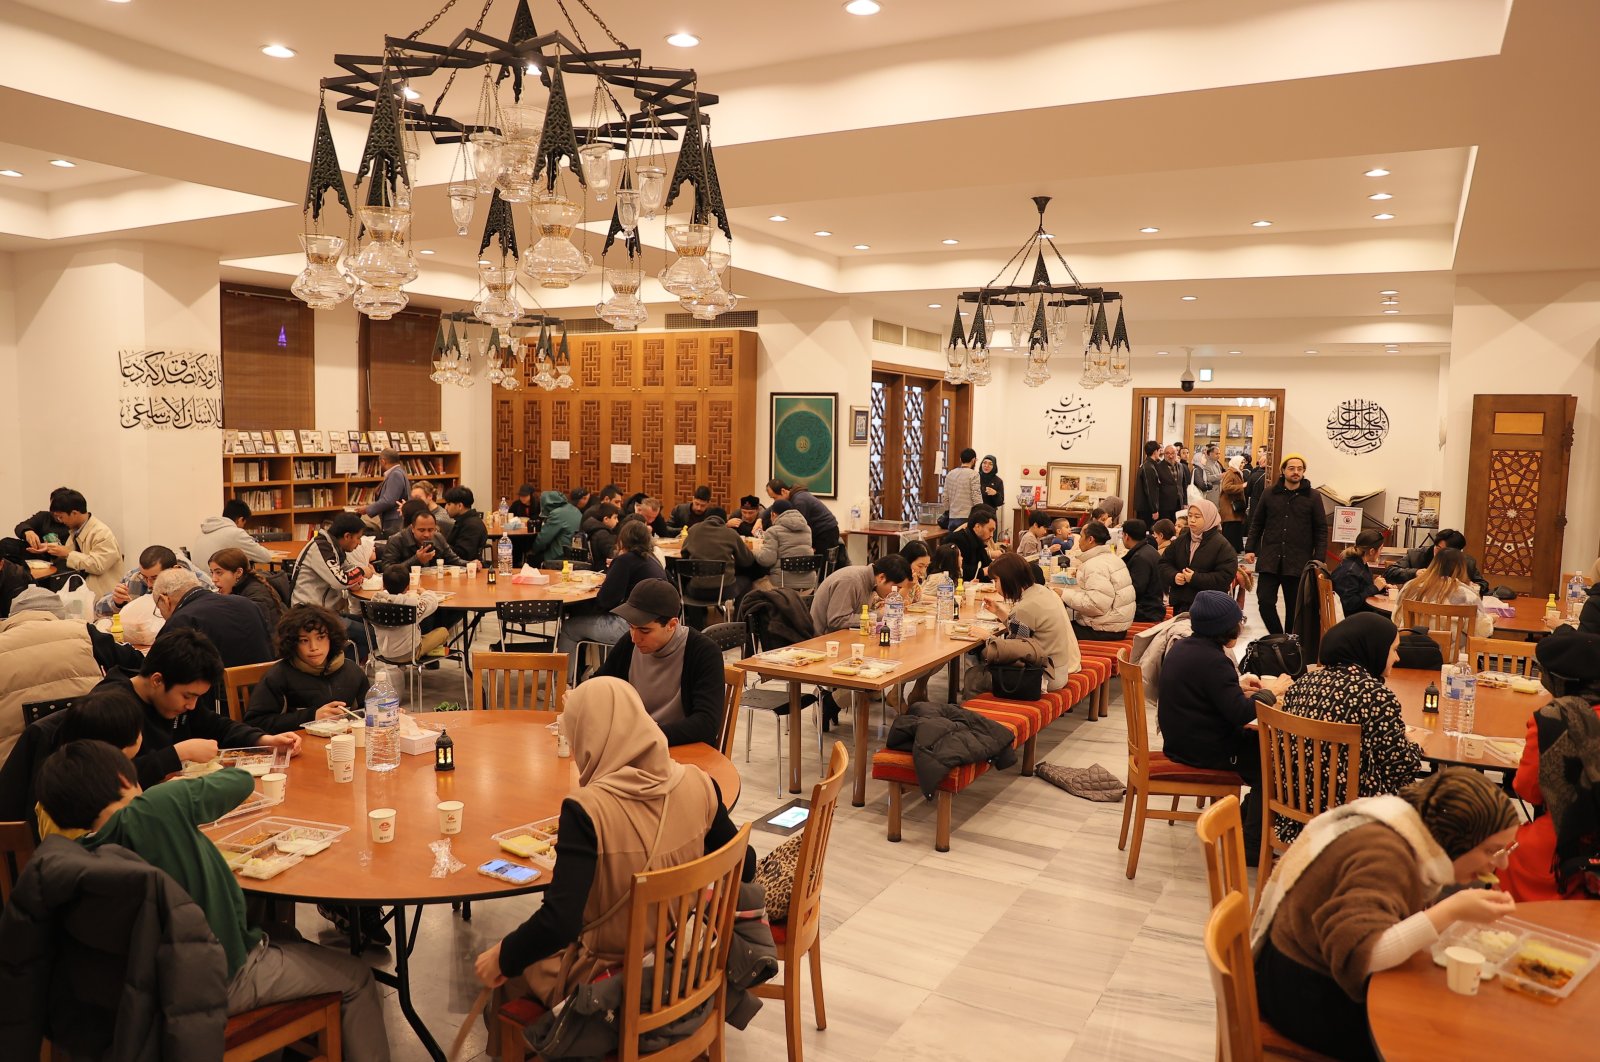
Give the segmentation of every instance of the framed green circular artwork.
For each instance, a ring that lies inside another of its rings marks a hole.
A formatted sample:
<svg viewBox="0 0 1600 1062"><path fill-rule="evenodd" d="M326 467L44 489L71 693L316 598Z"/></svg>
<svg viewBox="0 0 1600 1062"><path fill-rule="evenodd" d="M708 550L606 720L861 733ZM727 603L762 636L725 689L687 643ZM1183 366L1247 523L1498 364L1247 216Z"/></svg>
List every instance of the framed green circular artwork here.
<svg viewBox="0 0 1600 1062"><path fill-rule="evenodd" d="M837 497L836 466L836 428L837 394L816 394L774 393L771 397L771 475L794 487L803 487L821 499Z"/></svg>

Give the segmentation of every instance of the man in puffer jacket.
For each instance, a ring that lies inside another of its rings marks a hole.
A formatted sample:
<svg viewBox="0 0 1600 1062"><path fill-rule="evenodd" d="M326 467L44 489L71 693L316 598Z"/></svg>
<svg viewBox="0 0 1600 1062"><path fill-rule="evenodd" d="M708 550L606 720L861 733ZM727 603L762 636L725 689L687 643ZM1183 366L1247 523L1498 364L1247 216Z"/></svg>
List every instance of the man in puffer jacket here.
<svg viewBox="0 0 1600 1062"><path fill-rule="evenodd" d="M952 704L921 702L911 705L908 711L896 717L891 724L885 746L896 751L910 751L921 792L926 799L932 799L939 785L951 769L962 765L990 761L996 769L1005 769L1015 762L1014 735L1008 728L979 714Z"/></svg>
<svg viewBox="0 0 1600 1062"><path fill-rule="evenodd" d="M773 516L771 525L761 539L754 555L755 564L769 570L776 585L800 591L811 590L817 585L816 572L782 572L778 570L780 561L788 558L814 555L811 529L793 503L784 498L774 502L770 510Z"/></svg>
<svg viewBox="0 0 1600 1062"><path fill-rule="evenodd" d="M1076 577L1077 585L1062 587L1062 600L1073 613L1072 628L1079 639L1116 641L1123 638L1133 621L1137 595L1128 566L1112 550L1109 544L1109 531L1102 523L1091 521L1082 533L1092 547L1080 554Z"/></svg>
<svg viewBox="0 0 1600 1062"><path fill-rule="evenodd" d="M529 546L525 555L528 563L537 564L547 561L561 561L574 535L581 526L581 515L578 509L571 505L567 496L558 490L547 490L541 494L541 512L544 522L533 543Z"/></svg>

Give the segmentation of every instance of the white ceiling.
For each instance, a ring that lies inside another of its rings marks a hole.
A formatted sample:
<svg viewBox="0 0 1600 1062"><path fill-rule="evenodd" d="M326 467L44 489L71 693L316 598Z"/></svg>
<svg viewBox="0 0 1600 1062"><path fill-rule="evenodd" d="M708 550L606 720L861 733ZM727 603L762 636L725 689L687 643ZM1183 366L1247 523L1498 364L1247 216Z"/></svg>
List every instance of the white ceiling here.
<svg viewBox="0 0 1600 1062"><path fill-rule="evenodd" d="M735 274L749 309L783 298L849 298L874 315L944 334L959 291L988 281L1035 226L1031 195L1053 195L1045 224L1080 278L1124 292L1136 352L1182 347L1272 355L1379 353L1392 341L1410 354L1446 349L1457 274L1600 267L1600 204L1588 187L1600 165L1600 143L1582 134L1600 101L1600 7L1589 0L1059 0L985 7L976 25L970 0L886 0L879 16L851 17L836 0L650 2L590 0L621 37L658 65L693 65L721 102L712 112L720 170L735 229ZM129 237L213 248L226 274L286 285L298 267L295 240L318 78L332 73L335 51L367 52L420 26L439 6L428 2L221 4L189 0L0 0L9 63L0 67L0 104L8 118L0 162L26 177L0 180L0 251ZM455 237L442 196L454 149L430 146L423 159L414 243L433 250L414 289L421 301L469 298L481 215L468 239ZM363 133L357 120L334 116L344 164L357 160ZM558 28L561 15L549 0L529 0L540 30ZM465 0L440 22L451 37L482 5ZM496 0L484 27L503 34L515 5ZM569 310L591 313L594 284L572 288ZM674 49L662 38L681 29L701 35L700 48ZM258 48L274 41L299 50L296 59L270 60ZM569 85L581 119L588 90ZM1379 305L1383 289L1400 290L1398 306ZM79 162L73 171L48 167L55 156ZM590 203L595 225L610 211ZM590 43L604 36L580 21Z"/></svg>

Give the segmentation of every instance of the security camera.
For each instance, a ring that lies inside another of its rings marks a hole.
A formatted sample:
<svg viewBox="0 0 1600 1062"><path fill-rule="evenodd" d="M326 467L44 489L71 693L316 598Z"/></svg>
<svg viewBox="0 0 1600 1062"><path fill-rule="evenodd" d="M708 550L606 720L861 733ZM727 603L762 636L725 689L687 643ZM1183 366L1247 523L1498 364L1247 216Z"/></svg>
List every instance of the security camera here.
<svg viewBox="0 0 1600 1062"><path fill-rule="evenodd" d="M1196 382L1196 378L1193 372L1186 368L1180 377L1180 386L1183 392L1187 393L1195 391Z"/></svg>

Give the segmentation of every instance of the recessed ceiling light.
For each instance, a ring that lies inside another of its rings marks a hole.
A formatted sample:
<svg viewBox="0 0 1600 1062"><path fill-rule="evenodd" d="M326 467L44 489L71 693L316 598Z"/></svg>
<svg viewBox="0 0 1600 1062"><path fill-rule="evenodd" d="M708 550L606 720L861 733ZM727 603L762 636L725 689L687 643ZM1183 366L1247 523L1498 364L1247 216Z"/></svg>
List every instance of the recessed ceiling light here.
<svg viewBox="0 0 1600 1062"><path fill-rule="evenodd" d="M1397 298L1392 297L1381 300L1381 305L1398 305L1399 301Z"/></svg>
<svg viewBox="0 0 1600 1062"><path fill-rule="evenodd" d="M860 251L870 250L870 245L864 244L856 244L853 249Z"/></svg>
<svg viewBox="0 0 1600 1062"><path fill-rule="evenodd" d="M76 164L68 160L62 159L52 159L49 163L53 166L65 169L75 168Z"/></svg>
<svg viewBox="0 0 1600 1062"><path fill-rule="evenodd" d="M816 230L812 235L819 237L829 237L833 235L831 231L827 230Z"/></svg>
<svg viewBox="0 0 1600 1062"><path fill-rule="evenodd" d="M0 176L15 178L19 178L23 176L22 172L7 168L9 169L0 169Z"/></svg>
<svg viewBox="0 0 1600 1062"><path fill-rule="evenodd" d="M1391 199L1394 197L1389 193L1381 192L1369 195L1367 198L1373 201L1386 201Z"/></svg>
<svg viewBox="0 0 1600 1062"><path fill-rule="evenodd" d="M1046 232L1041 234L1043 238L1054 240L1054 234Z"/></svg>
<svg viewBox="0 0 1600 1062"><path fill-rule="evenodd" d="M1401 312L1397 309L1386 309L1381 312L1386 315L1395 315Z"/></svg>
<svg viewBox="0 0 1600 1062"><path fill-rule="evenodd" d="M1394 219L1395 215L1394 214L1385 212L1383 213L1376 214L1372 216L1374 220L1385 221Z"/></svg>
<svg viewBox="0 0 1600 1062"><path fill-rule="evenodd" d="M968 311L958 311L960 317L965 317L969 316Z"/></svg>
<svg viewBox="0 0 1600 1062"><path fill-rule="evenodd" d="M1396 296L1400 293L1395 289L1386 289L1379 292L1380 295L1385 296Z"/></svg>
<svg viewBox="0 0 1600 1062"><path fill-rule="evenodd" d="M929 309L941 309L943 304L939 303L931 303L927 305Z"/></svg>
<svg viewBox="0 0 1600 1062"><path fill-rule="evenodd" d="M955 239L951 239L947 238L942 241L943 244L948 245L955 245L959 243L959 241Z"/></svg>
<svg viewBox="0 0 1600 1062"><path fill-rule="evenodd" d="M1150 226L1146 226L1137 230L1141 233L1148 234L1153 234L1160 231L1159 227Z"/></svg>
<svg viewBox="0 0 1600 1062"><path fill-rule="evenodd" d="M539 76L541 72L537 63L531 61L526 64L525 71L529 75Z"/></svg>
<svg viewBox="0 0 1600 1062"><path fill-rule="evenodd" d="M293 49L281 44L273 43L264 46L260 49L262 53L272 58L285 59L294 58L297 54Z"/></svg>
<svg viewBox="0 0 1600 1062"><path fill-rule="evenodd" d="M775 222L785 222L789 220L788 217L780 214L770 215L768 220Z"/></svg>
<svg viewBox="0 0 1600 1062"><path fill-rule="evenodd" d="M1168 356L1169 352L1164 350L1160 350L1155 352L1157 356Z"/></svg>
<svg viewBox="0 0 1600 1062"><path fill-rule="evenodd" d="M1238 355L1242 354L1242 350L1230 350L1227 352L1231 355Z"/></svg>
<svg viewBox="0 0 1600 1062"><path fill-rule="evenodd" d="M1253 228L1254 227L1261 228L1270 227L1273 223L1269 220L1262 219L1251 222Z"/></svg>
<svg viewBox="0 0 1600 1062"><path fill-rule="evenodd" d="M692 33L684 32L678 32L667 36L666 41L673 46L683 48L691 48L697 46L700 42L700 38Z"/></svg>
<svg viewBox="0 0 1600 1062"><path fill-rule="evenodd" d="M860 16L868 16L878 13L881 9L881 4L876 0L850 0L842 6L849 14Z"/></svg>
<svg viewBox="0 0 1600 1062"><path fill-rule="evenodd" d="M1383 168L1374 168L1365 172L1365 176L1373 178L1388 176L1391 171Z"/></svg>
<svg viewBox="0 0 1600 1062"><path fill-rule="evenodd" d="M430 249L421 249L417 252L422 255L434 255L437 251Z"/></svg>
<svg viewBox="0 0 1600 1062"><path fill-rule="evenodd" d="M1197 301L1198 297L1193 295L1185 295L1181 297L1181 301Z"/></svg>
<svg viewBox="0 0 1600 1062"><path fill-rule="evenodd" d="M1314 356L1318 354L1318 350L1314 349L1307 349L1303 351L1306 355L1310 355Z"/></svg>
<svg viewBox="0 0 1600 1062"><path fill-rule="evenodd" d="M125 4L130 2L130 0L108 0L111 2L121 4Z"/></svg>

